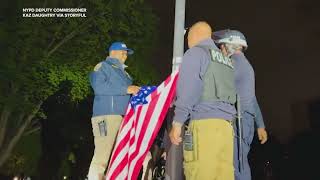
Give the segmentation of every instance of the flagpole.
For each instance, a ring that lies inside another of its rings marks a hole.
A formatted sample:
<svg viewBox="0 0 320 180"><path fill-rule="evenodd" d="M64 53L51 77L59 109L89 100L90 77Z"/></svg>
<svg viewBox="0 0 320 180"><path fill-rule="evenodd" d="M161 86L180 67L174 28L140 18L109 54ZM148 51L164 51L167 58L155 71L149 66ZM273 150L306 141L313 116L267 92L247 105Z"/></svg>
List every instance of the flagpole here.
<svg viewBox="0 0 320 180"><path fill-rule="evenodd" d="M182 62L182 58L184 51L184 45L185 11L185 0L176 0L175 7L175 18L174 35L173 56L172 67L172 71L173 71L177 70L179 66ZM166 168L166 180L182 180L184 179L183 168L183 151L182 144L178 145L180 146L172 145L171 145L167 153ZM172 122L172 118L168 123L170 128Z"/></svg>
<svg viewBox="0 0 320 180"><path fill-rule="evenodd" d="M176 0L175 9L175 17L174 36L173 56L172 67L172 71L176 70L178 68L182 61L182 57L184 52L184 40L185 12L185 0Z"/></svg>

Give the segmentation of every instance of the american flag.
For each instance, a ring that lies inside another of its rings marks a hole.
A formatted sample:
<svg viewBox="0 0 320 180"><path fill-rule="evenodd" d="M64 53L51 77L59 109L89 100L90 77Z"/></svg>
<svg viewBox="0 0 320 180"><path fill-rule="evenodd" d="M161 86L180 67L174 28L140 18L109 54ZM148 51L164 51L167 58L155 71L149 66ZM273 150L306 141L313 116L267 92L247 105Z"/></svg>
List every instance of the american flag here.
<svg viewBox="0 0 320 180"><path fill-rule="evenodd" d="M142 88L139 93L148 96L139 95L133 100L131 100L131 104L128 108L125 116L119 130L117 138L107 171L106 178L108 180L133 180L137 179L145 157L153 142L161 126L166 114L175 95L175 91L178 74L178 71L174 71L158 88Z"/></svg>

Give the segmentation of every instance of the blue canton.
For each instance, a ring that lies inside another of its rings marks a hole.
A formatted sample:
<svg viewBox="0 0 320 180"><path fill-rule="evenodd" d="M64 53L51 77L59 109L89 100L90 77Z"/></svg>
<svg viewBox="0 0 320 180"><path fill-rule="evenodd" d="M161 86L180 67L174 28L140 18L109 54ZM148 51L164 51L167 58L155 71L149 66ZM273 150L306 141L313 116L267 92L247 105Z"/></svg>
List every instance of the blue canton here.
<svg viewBox="0 0 320 180"><path fill-rule="evenodd" d="M135 109L136 106L140 104L142 104L140 105L146 104L148 103L146 99L146 97L150 94L155 90L156 90L156 86L142 86L140 90L137 94L137 95L132 96L130 100L130 103L133 109Z"/></svg>

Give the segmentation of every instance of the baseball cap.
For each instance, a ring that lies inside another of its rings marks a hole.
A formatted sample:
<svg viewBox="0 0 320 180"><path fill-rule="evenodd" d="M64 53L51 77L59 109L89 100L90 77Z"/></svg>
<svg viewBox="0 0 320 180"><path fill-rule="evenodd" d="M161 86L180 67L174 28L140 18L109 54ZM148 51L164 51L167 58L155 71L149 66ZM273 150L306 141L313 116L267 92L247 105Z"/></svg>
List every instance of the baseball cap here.
<svg viewBox="0 0 320 180"><path fill-rule="evenodd" d="M114 42L114 44L113 42L109 48L109 52L113 50L123 50L127 51L129 55L133 54L135 52L131 49L127 48L126 44L125 44L122 42Z"/></svg>

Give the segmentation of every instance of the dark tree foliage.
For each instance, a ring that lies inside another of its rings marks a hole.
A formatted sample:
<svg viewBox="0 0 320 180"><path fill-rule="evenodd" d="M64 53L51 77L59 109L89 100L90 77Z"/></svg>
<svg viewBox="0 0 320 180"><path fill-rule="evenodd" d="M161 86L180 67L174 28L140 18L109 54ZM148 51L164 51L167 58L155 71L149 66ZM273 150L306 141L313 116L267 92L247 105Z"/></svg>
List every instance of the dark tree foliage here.
<svg viewBox="0 0 320 180"><path fill-rule="evenodd" d="M45 112L42 108L42 104L51 96L63 88L67 89L69 98L74 102L78 102L86 98L92 93L88 80L88 74L96 64L105 59L107 55L107 48L111 42L121 40L134 49L136 53L128 59L129 65L128 69L138 84L150 84L156 81L156 74L148 61L152 54L152 49L155 39L155 27L157 19L145 2L134 0L90 0L86 1L62 0L30 0L26 1L19 0L1 2L0 13L0 51L1 55L0 68L0 167L4 164L23 135L35 132L40 129L38 120L46 118ZM87 9L86 18L22 18L22 9L30 7L37 8L42 7L47 8L78 7ZM61 85L67 83L67 87Z"/></svg>

